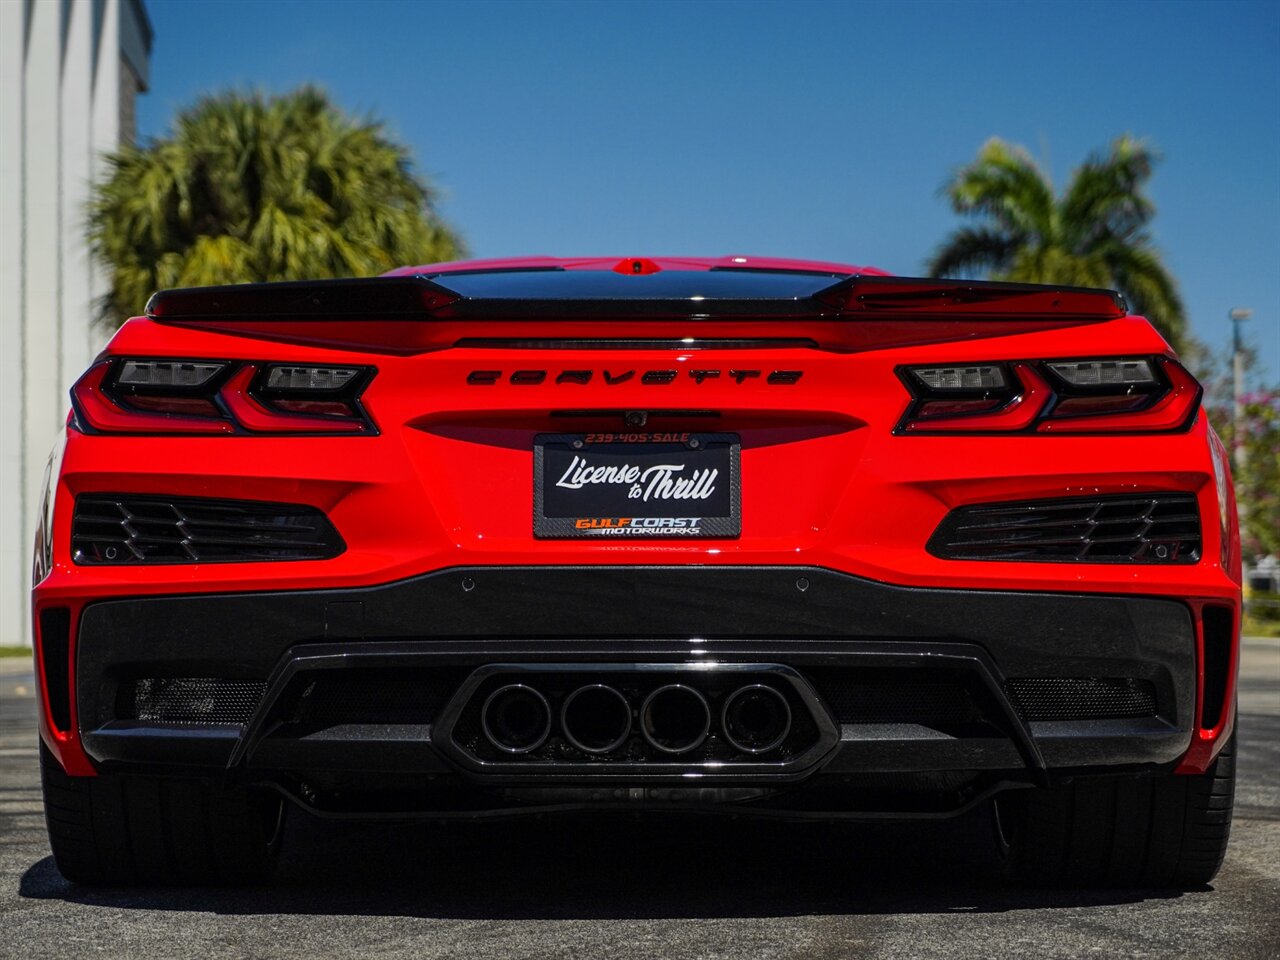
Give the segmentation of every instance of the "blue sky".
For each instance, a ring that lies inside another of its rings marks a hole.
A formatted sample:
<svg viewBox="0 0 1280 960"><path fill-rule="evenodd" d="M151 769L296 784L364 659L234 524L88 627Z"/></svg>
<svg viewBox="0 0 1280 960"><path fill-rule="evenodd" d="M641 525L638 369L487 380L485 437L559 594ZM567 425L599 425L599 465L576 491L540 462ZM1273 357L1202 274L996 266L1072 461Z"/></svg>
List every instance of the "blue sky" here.
<svg viewBox="0 0 1280 960"><path fill-rule="evenodd" d="M766 254L846 261L912 275L957 220L937 193L948 172L971 158L990 135L1026 144L1061 185L1081 159L1126 131L1149 139L1165 156L1152 182L1156 241L1180 282L1195 334L1217 348L1229 343L1228 308L1242 304L1256 311L1247 329L1274 381L1280 373L1280 4L1239 2L761 3L584 3L289 0L146 0L156 33L150 93L138 102L140 135L163 135L175 111L203 93L234 87L284 91L306 82L321 84L345 108L378 116L413 148L420 170L441 187L443 214L462 231L474 255L559 254Z"/></svg>

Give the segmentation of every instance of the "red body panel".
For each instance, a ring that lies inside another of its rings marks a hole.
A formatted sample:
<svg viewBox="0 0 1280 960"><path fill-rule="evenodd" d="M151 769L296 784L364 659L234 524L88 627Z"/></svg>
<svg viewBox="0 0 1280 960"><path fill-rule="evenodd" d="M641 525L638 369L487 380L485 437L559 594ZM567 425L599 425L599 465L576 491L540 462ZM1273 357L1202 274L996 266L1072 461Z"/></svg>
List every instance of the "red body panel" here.
<svg viewBox="0 0 1280 960"><path fill-rule="evenodd" d="M1143 319L1127 317L1096 322L966 326L954 320L859 321L846 332L857 341L843 351L769 347L727 350L532 350L445 346L459 330L438 332L417 353L357 352L247 337L132 319L115 335L104 355L373 366L377 372L361 399L379 431L375 437L86 435L71 427L55 489L52 570L35 588L36 611L51 605L71 606L73 626L84 603L101 598L375 585L462 564L805 564L895 584L954 588L1129 594L1231 605L1239 623L1239 555L1230 505L1224 545L1207 421L1201 413L1188 431L1142 435L895 435L911 397L895 372L900 365L1135 355L1169 355L1168 347ZM679 429L738 432L742 440L742 531L738 539L673 542L535 540L531 528L534 434L600 429L599 418L575 419L565 411L651 410L651 429L666 424L660 410L716 411L716 418L682 417ZM145 566L81 566L70 555L73 498L88 492L127 492L238 498L314 505L327 513L348 547L334 560ZM950 508L987 502L1145 490L1194 493L1204 519L1202 560L1188 566L943 560L923 548ZM542 323L536 335L726 336L726 325L695 321ZM619 259L529 259L435 265L429 272L556 265L569 269L613 269ZM556 383L558 371L678 370L672 383L622 382ZM44 740L73 775L94 772L73 731L55 732L46 710L40 721ZM1181 767L1186 773L1205 769L1234 721L1230 709L1219 729L1199 731ZM809 336L804 322L746 321L731 326L733 336ZM474 337L528 336L530 325L486 321L465 332ZM877 271L830 264L750 259L748 265L871 274ZM759 369L766 377L697 380L682 373L692 368ZM661 269L700 269L737 263L734 259L648 258ZM549 371L541 383L510 383L511 372L534 369ZM481 387L467 381L475 370L502 371L499 382ZM799 383L768 383L767 371L803 370Z"/></svg>

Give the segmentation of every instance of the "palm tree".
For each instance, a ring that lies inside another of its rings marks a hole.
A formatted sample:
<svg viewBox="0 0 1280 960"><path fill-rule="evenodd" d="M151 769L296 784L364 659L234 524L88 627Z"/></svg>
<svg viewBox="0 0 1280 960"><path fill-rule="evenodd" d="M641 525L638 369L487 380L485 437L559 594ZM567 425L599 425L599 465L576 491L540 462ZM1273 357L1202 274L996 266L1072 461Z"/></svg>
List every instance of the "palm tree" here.
<svg viewBox="0 0 1280 960"><path fill-rule="evenodd" d="M1024 149L993 138L983 145L975 162L959 169L943 189L957 213L977 219L977 224L956 229L929 261L927 269L931 276L967 277L979 274L1010 281L1104 287L1122 291L1133 311L1145 315L1176 348L1184 339L1186 321L1177 286L1152 244L1148 226L1156 210L1143 191L1157 157L1149 147L1128 135L1117 139L1106 154L1095 154L1074 172L1065 192L1057 197L1049 178Z"/></svg>
<svg viewBox="0 0 1280 960"><path fill-rule="evenodd" d="M107 158L109 177L96 188L89 207L89 233L95 254L111 271L113 285L102 306L103 320L116 323L140 310L154 289L175 286L371 275L401 264L453 259L462 252L461 240L437 217L434 190L412 172L409 150L386 135L380 123L343 114L321 90L306 88L281 96L225 94L206 98L178 115L169 136L140 146L127 146Z"/></svg>

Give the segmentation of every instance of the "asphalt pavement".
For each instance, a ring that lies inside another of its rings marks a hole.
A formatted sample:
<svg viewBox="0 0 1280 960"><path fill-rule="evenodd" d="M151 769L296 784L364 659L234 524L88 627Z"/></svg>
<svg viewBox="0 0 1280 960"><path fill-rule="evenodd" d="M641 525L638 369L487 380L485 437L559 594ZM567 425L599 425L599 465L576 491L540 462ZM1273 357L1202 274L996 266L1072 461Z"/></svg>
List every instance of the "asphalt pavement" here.
<svg viewBox="0 0 1280 960"><path fill-rule="evenodd" d="M49 856L40 801L30 664L0 660L0 957L28 958L403 957L766 958L940 958L1193 957L1199 960L1280 958L1280 640L1250 640L1245 643L1240 700L1240 777L1232 842L1224 868L1211 887L1182 892L1139 890L1082 893L1023 889L1003 876L983 813L941 824L871 825L790 824L699 818L676 820L549 820L450 826L337 824L294 815L287 828L279 877L270 885L244 890L87 889L66 883Z"/></svg>

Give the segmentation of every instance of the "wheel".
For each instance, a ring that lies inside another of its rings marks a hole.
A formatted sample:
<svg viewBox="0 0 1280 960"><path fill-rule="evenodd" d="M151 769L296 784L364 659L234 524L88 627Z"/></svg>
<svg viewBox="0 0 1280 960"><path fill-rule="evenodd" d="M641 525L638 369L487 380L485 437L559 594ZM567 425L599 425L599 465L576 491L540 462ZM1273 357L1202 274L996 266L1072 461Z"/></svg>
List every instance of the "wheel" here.
<svg viewBox="0 0 1280 960"><path fill-rule="evenodd" d="M1023 879L1037 883L1105 887L1196 887L1212 881L1223 861L1229 839L1235 782L1235 735L1224 745L1213 765L1204 774L1082 778L1059 786L1014 791L997 797L995 808L997 836L1014 872Z"/></svg>
<svg viewBox="0 0 1280 960"><path fill-rule="evenodd" d="M69 881L89 885L167 884L235 884L266 880L273 866L283 815L283 800L246 789L228 789L206 781L117 774L82 777L69 777L42 742L40 752L45 814L51 848L59 870Z"/></svg>

